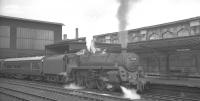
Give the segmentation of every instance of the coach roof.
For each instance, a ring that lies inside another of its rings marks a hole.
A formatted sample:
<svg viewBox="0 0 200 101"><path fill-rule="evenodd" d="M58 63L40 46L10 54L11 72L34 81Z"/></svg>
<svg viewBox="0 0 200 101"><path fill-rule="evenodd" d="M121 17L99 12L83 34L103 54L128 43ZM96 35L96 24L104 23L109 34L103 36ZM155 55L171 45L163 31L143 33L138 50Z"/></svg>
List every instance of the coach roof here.
<svg viewBox="0 0 200 101"><path fill-rule="evenodd" d="M27 61L36 60L40 60L44 58L44 56L36 56L34 57L28 57L14 58L10 58L3 60L7 62L18 61Z"/></svg>

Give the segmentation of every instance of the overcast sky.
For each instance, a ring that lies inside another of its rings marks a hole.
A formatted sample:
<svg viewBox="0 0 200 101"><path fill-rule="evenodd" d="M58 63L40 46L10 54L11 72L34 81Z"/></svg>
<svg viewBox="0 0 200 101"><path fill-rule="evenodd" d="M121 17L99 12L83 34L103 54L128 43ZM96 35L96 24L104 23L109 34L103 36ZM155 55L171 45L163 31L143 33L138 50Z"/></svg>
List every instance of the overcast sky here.
<svg viewBox="0 0 200 101"><path fill-rule="evenodd" d="M118 7L119 7L119 3L115 0L0 0L0 14L2 15L18 17L31 19L48 21L64 23L65 25L63 28L63 34L68 34L68 38L75 38L75 28L78 27L79 31L80 37L91 37L95 35L107 33L114 32L118 31L118 21L116 16ZM128 25L126 29L131 29L163 23L193 17L200 16L200 0L137 0L130 9L128 16Z"/></svg>

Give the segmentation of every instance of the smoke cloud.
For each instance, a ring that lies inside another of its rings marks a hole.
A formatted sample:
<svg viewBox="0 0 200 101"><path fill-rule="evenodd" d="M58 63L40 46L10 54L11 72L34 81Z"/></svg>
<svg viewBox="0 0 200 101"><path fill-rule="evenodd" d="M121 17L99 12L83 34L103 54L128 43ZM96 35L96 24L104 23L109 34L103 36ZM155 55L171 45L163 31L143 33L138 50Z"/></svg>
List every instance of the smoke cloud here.
<svg viewBox="0 0 200 101"><path fill-rule="evenodd" d="M139 1L137 0L117 0L120 4L119 8L118 6L117 16L119 23L119 31L121 31L125 30L125 29L127 25L127 19L128 13L132 4L135 2Z"/></svg>

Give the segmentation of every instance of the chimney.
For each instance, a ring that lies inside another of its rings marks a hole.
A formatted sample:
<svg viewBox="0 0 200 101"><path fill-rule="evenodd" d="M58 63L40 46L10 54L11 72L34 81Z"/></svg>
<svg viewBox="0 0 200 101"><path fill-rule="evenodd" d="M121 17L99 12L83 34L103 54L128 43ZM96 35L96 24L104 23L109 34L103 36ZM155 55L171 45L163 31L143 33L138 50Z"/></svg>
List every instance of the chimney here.
<svg viewBox="0 0 200 101"><path fill-rule="evenodd" d="M122 53L126 53L127 51L128 35L128 31L120 31L118 34L120 44L121 44L122 49Z"/></svg>
<svg viewBox="0 0 200 101"><path fill-rule="evenodd" d="M68 39L67 38L67 34L64 34L63 37L64 40Z"/></svg>
<svg viewBox="0 0 200 101"><path fill-rule="evenodd" d="M76 28L76 37L74 38L78 39L79 35L78 37L78 28Z"/></svg>

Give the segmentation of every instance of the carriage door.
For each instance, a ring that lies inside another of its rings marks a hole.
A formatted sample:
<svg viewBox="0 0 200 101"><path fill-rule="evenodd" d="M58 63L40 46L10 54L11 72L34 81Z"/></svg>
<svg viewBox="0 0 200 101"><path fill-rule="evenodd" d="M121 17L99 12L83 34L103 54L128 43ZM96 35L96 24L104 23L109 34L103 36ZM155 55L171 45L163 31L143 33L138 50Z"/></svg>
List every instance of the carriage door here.
<svg viewBox="0 0 200 101"><path fill-rule="evenodd" d="M2 61L0 59L0 74L2 70Z"/></svg>
<svg viewBox="0 0 200 101"><path fill-rule="evenodd" d="M67 69L68 59L66 55L63 57L64 63L63 62L64 67L63 65L64 69L64 70L67 74Z"/></svg>

